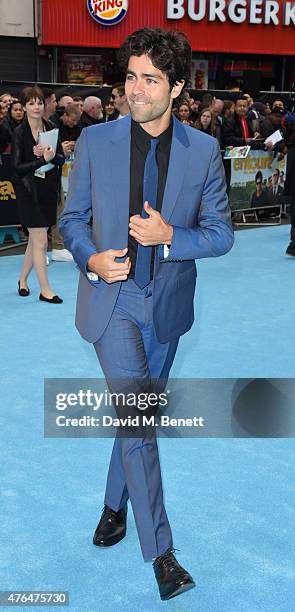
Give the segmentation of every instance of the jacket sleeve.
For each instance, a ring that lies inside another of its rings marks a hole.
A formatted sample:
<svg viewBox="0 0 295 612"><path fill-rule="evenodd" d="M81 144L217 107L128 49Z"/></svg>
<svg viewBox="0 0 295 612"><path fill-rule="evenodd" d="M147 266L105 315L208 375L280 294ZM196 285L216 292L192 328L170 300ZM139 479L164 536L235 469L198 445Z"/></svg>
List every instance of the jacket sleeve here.
<svg viewBox="0 0 295 612"><path fill-rule="evenodd" d="M14 169L16 173L19 177L23 177L30 173L33 173L39 168L47 163L43 156L32 161L26 162L23 161L24 153L24 140L22 131L17 128L14 132L12 139L12 164Z"/></svg>
<svg viewBox="0 0 295 612"><path fill-rule="evenodd" d="M65 162L65 157L63 153L62 145L61 144L60 137L58 137L56 152L55 156L54 157L50 162L57 166L62 166Z"/></svg>
<svg viewBox="0 0 295 612"><path fill-rule="evenodd" d="M231 249L234 241L234 234L231 221L231 217L226 190L226 186L224 174L224 170L219 148L218 143L213 140L213 149L206 179L204 185L201 203L196 227L192 228L185 228L173 225L173 236L168 257L161 260L164 262L190 260L223 255Z"/></svg>
<svg viewBox="0 0 295 612"><path fill-rule="evenodd" d="M98 251L92 239L90 223L92 212L91 185L91 177L87 137L87 127L81 134L77 142L75 150L75 157L74 164L69 177L69 189L67 195L65 208L60 220L59 228L65 244L72 254L82 273L87 277L87 262L90 256ZM94 280L89 282L95 284Z"/></svg>

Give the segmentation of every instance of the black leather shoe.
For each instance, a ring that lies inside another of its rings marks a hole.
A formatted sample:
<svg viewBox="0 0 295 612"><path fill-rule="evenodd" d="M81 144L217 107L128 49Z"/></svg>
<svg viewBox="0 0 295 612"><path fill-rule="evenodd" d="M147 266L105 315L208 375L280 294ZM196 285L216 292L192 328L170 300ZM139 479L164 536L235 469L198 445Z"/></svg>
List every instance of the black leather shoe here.
<svg viewBox="0 0 295 612"><path fill-rule="evenodd" d="M158 583L161 600L168 600L194 587L195 584L190 574L178 563L173 554L175 549L169 548L164 554L156 558L153 564L155 575Z"/></svg>
<svg viewBox="0 0 295 612"><path fill-rule="evenodd" d="M116 512L106 505L105 504L102 515L93 537L93 545L104 547L111 546L117 543L125 537L126 533L127 505L122 509Z"/></svg>
<svg viewBox="0 0 295 612"><path fill-rule="evenodd" d="M291 243L290 243L288 247L287 246L286 254L289 255L294 256L295 258L295 244Z"/></svg>
<svg viewBox="0 0 295 612"><path fill-rule="evenodd" d="M59 304L63 303L63 301L59 296L55 295L51 298L47 298L40 294L39 298L41 302L42 301L50 303Z"/></svg>
<svg viewBox="0 0 295 612"><path fill-rule="evenodd" d="M29 288L25 289L27 288L21 288L20 285L20 281L18 281L18 293L21 297L25 297L29 296L30 292Z"/></svg>

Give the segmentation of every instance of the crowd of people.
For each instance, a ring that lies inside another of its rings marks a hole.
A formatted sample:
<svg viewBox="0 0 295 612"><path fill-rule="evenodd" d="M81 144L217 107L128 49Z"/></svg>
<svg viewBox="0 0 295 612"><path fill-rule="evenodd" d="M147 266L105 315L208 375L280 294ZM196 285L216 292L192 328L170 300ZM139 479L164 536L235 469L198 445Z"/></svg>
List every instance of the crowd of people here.
<svg viewBox="0 0 295 612"><path fill-rule="evenodd" d="M60 136L66 143L66 137L68 137L68 142L75 142L83 128L103 122L112 120L124 115L128 112L121 103L120 99L116 101L117 97L122 97L118 90L114 87L111 95L102 103L101 99L95 96L89 96L84 99L80 96L61 95L58 99L53 89L43 88L42 92L44 99L44 109L43 116L44 120L50 120L56 127L60 129ZM15 129L23 120L25 116L25 111L21 102L21 94L18 99L9 93L5 93L0 96L0 152L4 151L11 145L12 139L12 135ZM65 145L65 154L68 154L69 147Z"/></svg>
<svg viewBox="0 0 295 612"><path fill-rule="evenodd" d="M49 283L46 263L49 229L52 237L52 261L72 261L72 255L64 246L58 227L59 219L64 206L64 196L61 181L61 168L65 160L72 160L77 140L85 127L122 118L129 113L124 84L115 83L110 94L103 103L99 97L92 95L86 97L65 95L58 97L52 89L41 89L37 86L25 88L18 98L6 92L0 96L0 153L11 152L14 171L14 187L16 192L20 222L28 233L29 238L18 286L19 296L29 296L28 276L34 265L40 285L40 300L52 303L61 303L62 299L55 294ZM280 160L291 149L291 158L295 147L295 122L288 120L290 116L282 99L278 98L271 103L256 101L248 93L238 94L235 100L221 100L208 93L198 100L187 90L175 102L173 111L180 121L217 139L221 148L249 145L253 148L269 150ZM252 197L252 206L267 205L262 175L258 171L255 177L256 190ZM55 149L40 142L40 133L46 132L58 128L57 145ZM287 250L288 254L295 255L294 205L291 220L292 225L291 242ZM265 139L280 128L283 138L278 144L265 143ZM274 176L272 191L276 195L282 191L281 177ZM294 181L286 176L285 191L293 199Z"/></svg>
<svg viewBox="0 0 295 612"><path fill-rule="evenodd" d="M187 89L178 101L174 104L173 111L182 122L217 138L222 149L231 146L239 146L250 145L256 148L263 148L265 139L278 129L282 129L286 133L287 143L283 142L276 146L276 151L285 152L284 145L290 146L295 138L293 131L289 129L285 121L286 115L286 106L283 99L275 99L272 103L266 102L254 101L249 93L238 94L234 100L221 100L207 92L200 100L194 97ZM73 149L74 145L83 128L103 122L114 120L127 115L129 111L123 83L118 83L113 86L111 94L103 103L99 97L92 95L85 98L79 96L61 95L58 99L53 90L44 88L44 119L53 122L59 129L65 155L69 156ZM11 143L13 130L23 121L25 113L20 100L7 93L0 95L0 153ZM265 148L272 150L272 146L268 144Z"/></svg>
<svg viewBox="0 0 295 612"><path fill-rule="evenodd" d="M174 111L181 121L206 133L217 138L222 148L249 145L256 148L286 152L286 148L291 145L295 138L293 131L286 121L287 109L284 100L278 99L268 102L254 101L249 93L239 93L234 100L227 99L225 100L219 99L209 93L205 94L200 101L193 96L187 90L174 107ZM283 131L285 138L275 147L268 143L264 145L264 141L279 128Z"/></svg>
<svg viewBox="0 0 295 612"><path fill-rule="evenodd" d="M85 98L78 96L62 95L57 98L55 93L52 89L42 88L42 96L44 100L44 109L42 115L43 119L50 122L59 129L59 135L65 157L69 156L73 151L75 143L83 128L122 117L129 112L124 93L124 85L118 84L113 87L111 95L102 103L99 97L92 95ZM0 153L10 151L14 131L23 121L26 115L26 111L22 105L22 92L18 99L9 93L5 93L0 96Z"/></svg>

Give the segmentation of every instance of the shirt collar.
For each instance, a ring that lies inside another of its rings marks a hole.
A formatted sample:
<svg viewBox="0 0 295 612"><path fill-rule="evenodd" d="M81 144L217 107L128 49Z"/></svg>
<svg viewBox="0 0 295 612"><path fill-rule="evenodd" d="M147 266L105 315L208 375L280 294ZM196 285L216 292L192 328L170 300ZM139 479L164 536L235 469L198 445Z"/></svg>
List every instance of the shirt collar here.
<svg viewBox="0 0 295 612"><path fill-rule="evenodd" d="M140 149L144 149L146 151L149 147L150 140L152 139L152 136L143 129L140 124L132 120L131 121L131 132L136 144ZM157 137L159 141L159 149L163 151L171 145L172 136L173 128L173 121L171 116L170 124L167 129L163 132Z"/></svg>

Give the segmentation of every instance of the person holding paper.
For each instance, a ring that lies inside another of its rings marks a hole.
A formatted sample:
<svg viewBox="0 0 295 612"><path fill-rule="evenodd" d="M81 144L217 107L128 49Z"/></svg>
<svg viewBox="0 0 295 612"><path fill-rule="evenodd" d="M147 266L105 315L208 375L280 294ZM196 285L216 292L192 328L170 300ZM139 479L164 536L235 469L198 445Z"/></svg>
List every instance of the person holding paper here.
<svg viewBox="0 0 295 612"><path fill-rule="evenodd" d="M26 112L26 116L22 124L14 132L12 144L12 161L14 169L14 186L16 194L20 223L29 230L29 238L18 286L18 294L24 298L30 294L27 281L32 268L34 267L40 284L40 301L57 304L63 301L51 288L48 279L46 262L47 242L47 228L56 223L56 212L58 191L60 182L60 175L58 168L65 160L58 137L58 133L53 130L53 124L43 119L44 109L44 94L37 86L25 88L21 95L21 102Z"/></svg>
<svg viewBox="0 0 295 612"><path fill-rule="evenodd" d="M284 109L278 106L274 106L269 116L262 120L260 127L260 131L262 138L266 139L265 148L272 151L277 144L276 149L278 151L283 150L284 144L282 139L272 142L271 136L281 130L283 120L285 113ZM279 141L281 143L278 145Z"/></svg>

